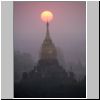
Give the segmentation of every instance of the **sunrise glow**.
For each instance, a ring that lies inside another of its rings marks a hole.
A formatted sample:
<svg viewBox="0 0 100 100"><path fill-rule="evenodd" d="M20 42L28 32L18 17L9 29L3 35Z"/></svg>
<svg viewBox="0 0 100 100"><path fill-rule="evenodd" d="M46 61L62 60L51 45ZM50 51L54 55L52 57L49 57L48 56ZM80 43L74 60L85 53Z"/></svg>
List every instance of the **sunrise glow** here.
<svg viewBox="0 0 100 100"><path fill-rule="evenodd" d="M41 17L42 21L46 22L46 23L51 21L53 18L53 14L49 11L45 11L41 13Z"/></svg>

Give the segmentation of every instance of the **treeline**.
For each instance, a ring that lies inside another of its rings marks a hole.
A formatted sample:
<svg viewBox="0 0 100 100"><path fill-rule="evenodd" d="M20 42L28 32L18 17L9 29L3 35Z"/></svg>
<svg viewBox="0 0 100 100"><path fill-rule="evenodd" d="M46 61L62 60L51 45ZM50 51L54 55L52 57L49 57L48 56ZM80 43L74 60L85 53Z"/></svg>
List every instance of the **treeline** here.
<svg viewBox="0 0 100 100"><path fill-rule="evenodd" d="M33 70L34 64L34 62L32 56L28 53L22 53L19 51L14 51L14 81L19 81L22 77L22 73L25 72L29 72L32 68Z"/></svg>
<svg viewBox="0 0 100 100"><path fill-rule="evenodd" d="M38 62L38 64L36 65L34 65L31 55L30 55L26 53L15 52L14 57L14 73L15 77L14 86L14 97L17 98L85 98L86 96L86 77L82 78L82 79L77 81L74 73L73 70L71 70L68 72L65 71L62 66L59 65L58 61L54 60L53 61L52 63L46 63L42 61Z"/></svg>

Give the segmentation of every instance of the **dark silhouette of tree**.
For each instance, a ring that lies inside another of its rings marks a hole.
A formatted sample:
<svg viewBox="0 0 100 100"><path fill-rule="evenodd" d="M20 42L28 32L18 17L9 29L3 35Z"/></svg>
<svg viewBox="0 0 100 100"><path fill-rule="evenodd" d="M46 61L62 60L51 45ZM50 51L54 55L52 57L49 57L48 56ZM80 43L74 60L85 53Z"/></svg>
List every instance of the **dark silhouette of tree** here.
<svg viewBox="0 0 100 100"><path fill-rule="evenodd" d="M14 51L14 80L17 81L21 79L22 73L25 72L23 71L28 72L33 69L34 65L33 59L32 58L30 54L26 53L22 53L18 51Z"/></svg>

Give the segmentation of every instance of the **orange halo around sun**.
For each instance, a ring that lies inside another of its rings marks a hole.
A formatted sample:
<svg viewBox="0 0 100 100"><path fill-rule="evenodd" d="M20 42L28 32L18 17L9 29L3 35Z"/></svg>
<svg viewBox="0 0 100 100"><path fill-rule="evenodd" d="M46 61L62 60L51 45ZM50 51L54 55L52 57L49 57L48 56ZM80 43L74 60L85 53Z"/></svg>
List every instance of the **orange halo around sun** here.
<svg viewBox="0 0 100 100"><path fill-rule="evenodd" d="M42 21L46 22L46 23L51 21L53 18L53 14L49 11L45 11L41 13L41 17Z"/></svg>

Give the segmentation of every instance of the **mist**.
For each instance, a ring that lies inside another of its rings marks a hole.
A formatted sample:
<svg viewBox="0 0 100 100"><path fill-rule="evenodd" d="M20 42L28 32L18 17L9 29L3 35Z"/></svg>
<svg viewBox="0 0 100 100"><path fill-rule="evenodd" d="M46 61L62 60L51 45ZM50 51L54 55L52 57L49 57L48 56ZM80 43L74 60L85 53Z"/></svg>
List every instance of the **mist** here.
<svg viewBox="0 0 100 100"><path fill-rule="evenodd" d="M14 35L14 49L15 51L19 51L22 53L27 53L31 55L34 64L37 63L37 62L39 58L39 53L41 49L41 45L45 37L46 33L46 27L45 23L41 20L40 16L42 12L46 10L50 10L53 13L54 17L52 21L50 23L50 28L49 26L50 31L50 35L52 39L52 40L56 47L58 52L58 59L62 65L67 70L71 68L64 66L67 65L74 65L74 67L81 63L84 68L86 64L86 5L84 1L82 2L77 1L77 2L54 2L20 2L14 1L14 15L13 19L14 23L13 22L14 27L14 31L13 29ZM77 73L77 71L79 70L75 69Z"/></svg>

